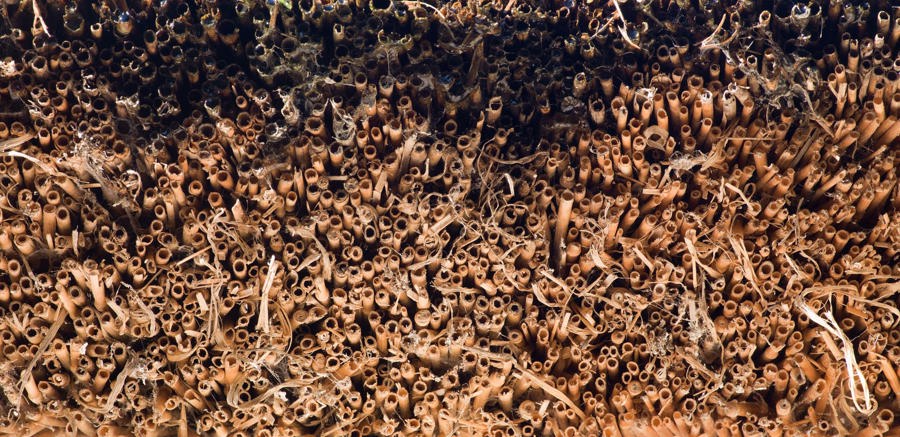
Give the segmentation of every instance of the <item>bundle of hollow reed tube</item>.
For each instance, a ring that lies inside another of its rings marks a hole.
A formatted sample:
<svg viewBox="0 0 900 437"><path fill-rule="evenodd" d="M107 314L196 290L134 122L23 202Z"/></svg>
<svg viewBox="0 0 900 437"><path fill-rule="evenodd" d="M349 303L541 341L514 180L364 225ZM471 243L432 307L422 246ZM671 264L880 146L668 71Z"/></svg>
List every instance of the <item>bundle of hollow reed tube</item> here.
<svg viewBox="0 0 900 437"><path fill-rule="evenodd" d="M0 1L0 433L24 436L605 436L900 436L900 188L900 9L890 1L786 0L471 0L77 1Z"/></svg>

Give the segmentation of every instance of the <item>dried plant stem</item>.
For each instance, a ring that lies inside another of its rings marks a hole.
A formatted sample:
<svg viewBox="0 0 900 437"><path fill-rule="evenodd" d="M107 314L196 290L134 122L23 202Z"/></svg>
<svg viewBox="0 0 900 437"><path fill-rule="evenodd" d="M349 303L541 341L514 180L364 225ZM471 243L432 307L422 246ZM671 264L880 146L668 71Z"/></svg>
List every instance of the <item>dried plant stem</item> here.
<svg viewBox="0 0 900 437"><path fill-rule="evenodd" d="M18 394L19 403L23 398L23 394L26 389L25 385L34 382L33 371L39 360L44 353L48 348L67 318L67 313L61 306L57 308L56 315L53 323L47 331L38 347L37 352L24 369L20 375L20 386ZM20 403L16 408L21 410L22 406Z"/></svg>
<svg viewBox="0 0 900 437"><path fill-rule="evenodd" d="M38 3L39 0L31 0L33 13L34 13L35 21L39 25L42 30L48 37L52 36L49 31L46 23L40 10Z"/></svg>
<svg viewBox="0 0 900 437"><path fill-rule="evenodd" d="M268 308L269 294L275 279L278 267L275 261L275 257L273 256L269 258L268 267L268 271L264 282L260 292L260 302L259 319L257 323L256 329L262 331L267 334L269 333L269 313Z"/></svg>
<svg viewBox="0 0 900 437"><path fill-rule="evenodd" d="M875 411L870 395L867 382L863 373L857 362L852 343L834 319L829 310L824 313L824 318L820 316L804 302L800 301L797 305L811 320L826 330L826 332L839 338L842 344L842 354L847 370L852 400L858 412L862 414L870 414ZM835 358L841 359L837 355ZM862 399L863 404L859 404ZM861 388L862 392L858 392Z"/></svg>

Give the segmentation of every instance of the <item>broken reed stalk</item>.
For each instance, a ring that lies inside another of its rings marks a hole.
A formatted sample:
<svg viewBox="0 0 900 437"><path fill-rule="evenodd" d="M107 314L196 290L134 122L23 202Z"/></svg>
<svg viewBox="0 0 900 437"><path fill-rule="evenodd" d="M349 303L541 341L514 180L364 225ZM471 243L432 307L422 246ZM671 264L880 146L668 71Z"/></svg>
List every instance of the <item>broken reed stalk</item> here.
<svg viewBox="0 0 900 437"><path fill-rule="evenodd" d="M868 385L856 359L856 355L853 349L853 344L841 329L830 311L824 312L824 318L820 316L805 303L801 302L799 305L804 314L812 321L825 329L828 333L837 337L841 340L841 348L846 367L853 404L861 414L870 414L875 411L870 394ZM860 397L862 400L862 405L860 402Z"/></svg>

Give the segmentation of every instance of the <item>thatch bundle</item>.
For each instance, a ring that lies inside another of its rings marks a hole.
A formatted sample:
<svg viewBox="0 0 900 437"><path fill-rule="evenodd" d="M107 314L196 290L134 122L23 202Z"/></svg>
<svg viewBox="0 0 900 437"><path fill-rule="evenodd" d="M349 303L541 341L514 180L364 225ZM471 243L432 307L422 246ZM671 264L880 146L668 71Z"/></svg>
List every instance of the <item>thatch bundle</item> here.
<svg viewBox="0 0 900 437"><path fill-rule="evenodd" d="M619 0L589 2L335 0L203 2L6 0L0 11L0 431L22 435L271 435L578 436L899 435L900 389L900 188L900 10L887 2Z"/></svg>

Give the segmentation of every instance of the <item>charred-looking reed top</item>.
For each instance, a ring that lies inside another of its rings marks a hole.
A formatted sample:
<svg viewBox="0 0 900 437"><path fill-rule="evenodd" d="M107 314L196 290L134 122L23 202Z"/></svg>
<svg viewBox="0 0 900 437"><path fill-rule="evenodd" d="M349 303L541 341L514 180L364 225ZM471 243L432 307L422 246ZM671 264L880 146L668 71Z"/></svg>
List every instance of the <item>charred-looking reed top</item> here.
<svg viewBox="0 0 900 437"><path fill-rule="evenodd" d="M900 436L895 414L900 412L900 188L900 9L889 1L615 0L572 1L276 0L268 1L0 0L0 433L23 436L542 436Z"/></svg>

